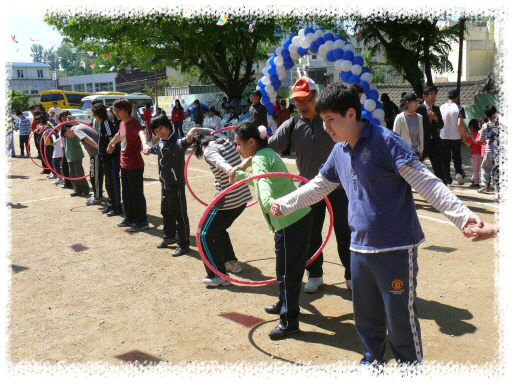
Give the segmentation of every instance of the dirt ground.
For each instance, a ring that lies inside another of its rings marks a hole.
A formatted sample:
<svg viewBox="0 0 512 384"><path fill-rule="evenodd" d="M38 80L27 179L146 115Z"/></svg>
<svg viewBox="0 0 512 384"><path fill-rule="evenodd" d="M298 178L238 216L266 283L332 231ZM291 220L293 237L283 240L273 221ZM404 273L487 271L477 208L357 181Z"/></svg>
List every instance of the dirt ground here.
<svg viewBox="0 0 512 384"><path fill-rule="evenodd" d="M117 366L136 361L179 363L205 361L224 363L293 363L303 361L318 365L339 363L358 364L362 354L362 345L354 327L351 294L346 288L341 264L335 252L335 237L330 240L325 250L324 285L314 294L301 293L300 333L283 341L271 341L266 334L277 325L278 317L265 314L264 307L276 301L277 285L253 286L233 285L220 288L207 288L200 282L206 275L195 241L195 233L199 219L205 208L187 192L188 209L192 234L192 251L187 255L172 258L172 249L156 249L162 235L162 219L160 215L160 193L155 156L145 157L145 192L150 229L133 235L115 225L120 217L107 217L99 212L102 206L85 206L85 198L68 196L71 190L58 188L27 158L11 158L9 179L12 249L9 259L12 267L12 284L10 292L7 356L12 364L30 361L50 364L99 362ZM493 242L472 243L453 225L416 193L415 200L426 240L420 247L417 303L423 338L424 358L426 362L473 364L480 366L499 363L499 334L495 285L496 259ZM232 242L243 269L238 277L250 280L262 280L274 277L273 239L258 208L254 207L246 210L230 229ZM494 221L499 204L492 202L492 195L479 194L467 184L451 188L476 213L485 221ZM213 178L205 162L192 158L189 171L190 181L195 192L206 202L213 197ZM464 147L463 156L467 175L471 175L469 151ZM286 163L290 172L297 173L294 160L287 157ZM15 148L19 155L18 137L15 133ZM385 358L394 361L389 348ZM77 243L87 249L75 251Z"/></svg>

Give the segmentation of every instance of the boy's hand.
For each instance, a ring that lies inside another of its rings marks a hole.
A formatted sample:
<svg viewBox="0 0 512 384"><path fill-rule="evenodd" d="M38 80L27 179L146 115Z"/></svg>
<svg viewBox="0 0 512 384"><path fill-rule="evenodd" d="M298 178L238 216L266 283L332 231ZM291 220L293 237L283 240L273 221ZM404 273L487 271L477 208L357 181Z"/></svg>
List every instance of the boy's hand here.
<svg viewBox="0 0 512 384"><path fill-rule="evenodd" d="M491 223L484 223L483 227L479 227L478 225L474 224L468 227L464 231L464 235L467 237L473 237L472 241L474 242L486 240L494 237L499 231L499 226L495 224Z"/></svg>
<svg viewBox="0 0 512 384"><path fill-rule="evenodd" d="M275 199L272 203L270 211L270 214L275 217L278 217L283 216L280 209L280 205Z"/></svg>
<svg viewBox="0 0 512 384"><path fill-rule="evenodd" d="M143 147L143 153L146 155L150 154L150 148L148 144L144 144Z"/></svg>
<svg viewBox="0 0 512 384"><path fill-rule="evenodd" d="M480 228L484 227L484 223L481 220L478 215L472 214L474 215L471 215L467 222L464 226L463 231L464 236L467 237L471 237L472 235L472 229L470 229L470 228L475 226Z"/></svg>
<svg viewBox="0 0 512 384"><path fill-rule="evenodd" d="M228 171L229 179L230 184L233 184L237 182L238 180L236 178L236 171L239 170L239 166L237 166Z"/></svg>
<svg viewBox="0 0 512 384"><path fill-rule="evenodd" d="M198 130L197 128L193 128L191 129L190 129L186 136L186 140L188 143L192 143L195 135Z"/></svg>
<svg viewBox="0 0 512 384"><path fill-rule="evenodd" d="M108 154L112 154L113 150L113 147L110 145L108 145L107 150L106 150Z"/></svg>

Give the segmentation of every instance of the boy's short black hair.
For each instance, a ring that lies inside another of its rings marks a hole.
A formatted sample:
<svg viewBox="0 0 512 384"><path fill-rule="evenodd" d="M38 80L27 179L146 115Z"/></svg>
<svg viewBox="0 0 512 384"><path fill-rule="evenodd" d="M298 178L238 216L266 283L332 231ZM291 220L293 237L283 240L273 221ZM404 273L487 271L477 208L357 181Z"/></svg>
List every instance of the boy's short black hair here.
<svg viewBox="0 0 512 384"><path fill-rule="evenodd" d="M242 105L239 107L244 108L246 109L247 108L246 105Z"/></svg>
<svg viewBox="0 0 512 384"><path fill-rule="evenodd" d="M158 114L151 119L150 123L150 127L153 133L154 133L157 128L161 126L164 126L170 129L171 129L172 125L169 119L168 119L167 115L163 114Z"/></svg>
<svg viewBox="0 0 512 384"><path fill-rule="evenodd" d="M194 104L198 103L196 104L200 105L200 103L198 99L197 99L195 100L194 100L193 104Z"/></svg>
<svg viewBox="0 0 512 384"><path fill-rule="evenodd" d="M472 126L477 132L479 129L479 124L477 119L471 119L468 124L468 127L471 129Z"/></svg>
<svg viewBox="0 0 512 384"><path fill-rule="evenodd" d="M489 121L488 120L487 117L482 117L478 120L479 126L479 127L483 127L481 126Z"/></svg>
<svg viewBox="0 0 512 384"><path fill-rule="evenodd" d="M61 137L65 137L65 135L64 135L68 128L74 127L73 126L73 124L65 124L61 126L60 131L60 135Z"/></svg>
<svg viewBox="0 0 512 384"><path fill-rule="evenodd" d="M106 108L103 104L99 103L95 103L91 108L91 111L93 115L97 115L99 117L103 120L107 120L108 118L108 116Z"/></svg>
<svg viewBox="0 0 512 384"><path fill-rule="evenodd" d="M334 113L339 113L343 118L351 107L356 111L356 119L358 122L361 118L361 104L358 92L353 88L348 88L340 82L336 82L329 85L320 92L316 98L315 103L315 111L318 115L322 112L326 112L330 111Z"/></svg>
<svg viewBox="0 0 512 384"><path fill-rule="evenodd" d="M35 110L35 105L31 105L30 107L29 105L29 111Z"/></svg>
<svg viewBox="0 0 512 384"><path fill-rule="evenodd" d="M16 116L23 115L23 112L19 110L16 111Z"/></svg>
<svg viewBox="0 0 512 384"><path fill-rule="evenodd" d="M132 109L132 104L128 99L124 98L120 98L116 100L115 100L113 104L113 107L117 109L125 110L126 111L131 115Z"/></svg>
<svg viewBox="0 0 512 384"><path fill-rule="evenodd" d="M352 83L354 84L351 84L349 88L353 88L354 89L359 93L363 94L364 93L364 89L363 88L360 84L356 83Z"/></svg>
<svg viewBox="0 0 512 384"><path fill-rule="evenodd" d="M491 119L497 112L496 107L493 105L488 105L484 107L484 113L487 118Z"/></svg>

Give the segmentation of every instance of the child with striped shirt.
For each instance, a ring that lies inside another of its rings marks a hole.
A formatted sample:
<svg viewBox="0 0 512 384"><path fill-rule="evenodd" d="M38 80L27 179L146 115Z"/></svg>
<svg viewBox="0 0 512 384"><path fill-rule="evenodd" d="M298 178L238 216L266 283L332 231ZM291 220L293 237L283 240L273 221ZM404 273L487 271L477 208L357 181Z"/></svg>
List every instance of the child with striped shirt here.
<svg viewBox="0 0 512 384"><path fill-rule="evenodd" d="M28 142L29 137L30 133L30 121L26 118L22 112L18 110L16 114L19 120L14 127L19 132L20 152L20 157L28 157ZM25 149L27 152L25 155Z"/></svg>

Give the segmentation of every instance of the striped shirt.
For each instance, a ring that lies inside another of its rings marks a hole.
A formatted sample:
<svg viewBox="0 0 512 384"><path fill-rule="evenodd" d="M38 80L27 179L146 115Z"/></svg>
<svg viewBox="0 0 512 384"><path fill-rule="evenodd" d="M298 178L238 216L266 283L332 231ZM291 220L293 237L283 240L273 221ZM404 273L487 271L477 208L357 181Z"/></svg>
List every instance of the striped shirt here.
<svg viewBox="0 0 512 384"><path fill-rule="evenodd" d="M241 158L233 144L227 138L218 138L215 142L211 142L209 146L205 149L204 154L205 159L215 177L215 184L216 192L215 196L219 195L225 189L230 186L229 177L227 172L234 167L241 164ZM248 203L253 199L248 185L243 185L227 193L214 207L221 210L232 209Z"/></svg>
<svg viewBox="0 0 512 384"><path fill-rule="evenodd" d="M26 118L22 118L24 119L19 119L17 123L15 124L15 128L19 130L19 135L29 135L30 131L30 121Z"/></svg>

